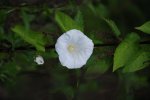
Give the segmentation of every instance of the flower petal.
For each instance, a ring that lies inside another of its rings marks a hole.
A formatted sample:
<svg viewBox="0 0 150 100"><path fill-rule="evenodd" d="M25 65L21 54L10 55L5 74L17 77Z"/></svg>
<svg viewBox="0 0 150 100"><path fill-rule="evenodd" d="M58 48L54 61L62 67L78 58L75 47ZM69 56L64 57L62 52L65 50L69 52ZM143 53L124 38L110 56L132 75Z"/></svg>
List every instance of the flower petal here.
<svg viewBox="0 0 150 100"><path fill-rule="evenodd" d="M87 61L93 52L94 45L91 39L90 39L80 31L75 29L71 30L61 35L58 39L56 44L55 46L57 54L58 52L59 58L59 59L62 65L65 66L70 69L79 68L80 68L84 65L85 65ZM74 50L72 51L68 50L68 47L69 45L73 45L74 46Z"/></svg>

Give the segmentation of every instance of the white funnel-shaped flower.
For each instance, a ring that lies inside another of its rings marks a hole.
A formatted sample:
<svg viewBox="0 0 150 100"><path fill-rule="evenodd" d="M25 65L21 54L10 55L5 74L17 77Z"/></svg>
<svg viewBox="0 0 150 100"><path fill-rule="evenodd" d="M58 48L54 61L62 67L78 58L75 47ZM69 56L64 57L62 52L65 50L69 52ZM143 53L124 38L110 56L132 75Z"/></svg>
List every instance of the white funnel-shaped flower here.
<svg viewBox="0 0 150 100"><path fill-rule="evenodd" d="M68 31L60 36L57 41L56 46L55 44L55 48L59 56L59 59L62 65L65 66L70 69L80 68L84 65L85 65L87 61L93 52L94 45L91 39L90 39L80 31L75 29L71 29L73 30Z"/></svg>

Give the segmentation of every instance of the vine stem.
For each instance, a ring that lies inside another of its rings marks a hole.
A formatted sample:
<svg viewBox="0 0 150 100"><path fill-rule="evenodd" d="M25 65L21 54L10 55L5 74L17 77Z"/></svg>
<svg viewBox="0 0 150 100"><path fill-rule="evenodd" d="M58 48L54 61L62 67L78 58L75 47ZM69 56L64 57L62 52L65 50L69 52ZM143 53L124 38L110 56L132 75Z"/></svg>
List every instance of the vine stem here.
<svg viewBox="0 0 150 100"><path fill-rule="evenodd" d="M79 93L80 91L79 90L81 82L84 80L84 77L87 70L87 67L83 66L80 70L80 74L79 72L80 76L78 78L78 72L76 72L76 74L77 78L75 91L73 96L72 100L78 100Z"/></svg>
<svg viewBox="0 0 150 100"><path fill-rule="evenodd" d="M1 46L2 43L0 43L0 48L0 52L9 52L16 51L14 52L19 51L36 51L36 48L35 47L31 47L25 46L16 47L12 49L12 47L7 47ZM117 43L108 43L98 44L94 44L94 48L102 47L109 46L116 46L120 43L115 42ZM53 49L55 48L55 45L50 45L45 47L46 50ZM150 41L143 41L141 42L139 43L141 44L150 44Z"/></svg>

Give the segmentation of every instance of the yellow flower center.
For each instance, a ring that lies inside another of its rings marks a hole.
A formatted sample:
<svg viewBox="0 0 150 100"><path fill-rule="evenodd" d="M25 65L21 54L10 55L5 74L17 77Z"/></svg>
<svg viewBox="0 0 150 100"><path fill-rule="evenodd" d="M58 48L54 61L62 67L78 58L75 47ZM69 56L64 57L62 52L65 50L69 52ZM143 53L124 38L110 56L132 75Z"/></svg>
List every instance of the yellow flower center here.
<svg viewBox="0 0 150 100"><path fill-rule="evenodd" d="M75 49L74 45L70 44L67 49L68 49L69 52L73 52Z"/></svg>

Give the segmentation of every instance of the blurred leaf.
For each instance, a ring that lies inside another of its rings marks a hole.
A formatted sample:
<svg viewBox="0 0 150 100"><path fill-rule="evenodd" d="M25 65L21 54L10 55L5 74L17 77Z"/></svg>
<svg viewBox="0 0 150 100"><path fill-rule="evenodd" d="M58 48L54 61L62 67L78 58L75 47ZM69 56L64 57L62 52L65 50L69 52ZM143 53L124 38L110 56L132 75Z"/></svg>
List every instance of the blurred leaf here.
<svg viewBox="0 0 150 100"><path fill-rule="evenodd" d="M99 89L99 86L97 82L95 81L89 81L85 84L80 84L80 85L79 89L81 93L83 93L89 91L95 91Z"/></svg>
<svg viewBox="0 0 150 100"><path fill-rule="evenodd" d="M14 77L20 70L20 67L16 65L17 64L13 61L11 62L9 62L3 65L2 72L3 73L4 73L10 76L10 77Z"/></svg>
<svg viewBox="0 0 150 100"><path fill-rule="evenodd" d="M101 4L97 5L99 6L94 6L94 5L90 3L89 5L88 3L88 6L90 9L95 15L100 17L101 18L105 18L109 16L109 12L105 5Z"/></svg>
<svg viewBox="0 0 150 100"><path fill-rule="evenodd" d="M58 56L55 50L51 50L49 53L50 57L53 58L57 58Z"/></svg>
<svg viewBox="0 0 150 100"><path fill-rule="evenodd" d="M96 57L92 57L87 65L88 67L87 72L86 70L86 74L101 74L107 71L108 69L111 65L111 59L109 58L99 59Z"/></svg>
<svg viewBox="0 0 150 100"><path fill-rule="evenodd" d="M5 10L0 10L0 39L1 41L4 37L4 29L3 28L5 20L7 15Z"/></svg>
<svg viewBox="0 0 150 100"><path fill-rule="evenodd" d="M61 90L66 96L68 99L68 100L72 99L74 94L74 90L73 87L66 85L68 86L64 86Z"/></svg>
<svg viewBox="0 0 150 100"><path fill-rule="evenodd" d="M136 27L136 29L148 34L150 34L150 21L148 21L142 25L138 27Z"/></svg>
<svg viewBox="0 0 150 100"><path fill-rule="evenodd" d="M3 64L2 68L0 70L0 81L2 81L7 89L10 89L15 85L17 76L21 69L20 66L17 65L16 62L10 59L9 58L9 62Z"/></svg>
<svg viewBox="0 0 150 100"><path fill-rule="evenodd" d="M119 84L119 88L120 88L118 95L117 100L133 100L134 95L133 94L134 91L143 87L147 87L149 83L148 81L148 77L144 75L145 76L141 75L143 74L139 75L135 73L123 73L120 71L118 71L119 75L119 82L120 80Z"/></svg>
<svg viewBox="0 0 150 100"><path fill-rule="evenodd" d="M147 52L149 52L150 50L150 44L143 44L139 46L143 49L141 50L143 50Z"/></svg>
<svg viewBox="0 0 150 100"><path fill-rule="evenodd" d="M0 26L0 40L2 40L4 36L4 34L2 34L1 30L2 28Z"/></svg>
<svg viewBox="0 0 150 100"><path fill-rule="evenodd" d="M0 73L0 80L1 82L5 82L6 81L8 77L3 73Z"/></svg>
<svg viewBox="0 0 150 100"><path fill-rule="evenodd" d="M123 77L121 77L125 84L126 90L127 92L131 91L129 90L133 88L135 89L139 89L137 88L143 87L148 85L148 80L147 76L140 76L134 73L126 73L121 75L123 75Z"/></svg>
<svg viewBox="0 0 150 100"><path fill-rule="evenodd" d="M132 3L134 2L132 2L129 0L125 2L128 2L128 6L126 8L128 12L128 14L133 15L134 15L135 20L139 20L136 22L141 22L145 21L146 18L144 17L146 17L143 12L141 8L140 10L140 7L138 5L134 4Z"/></svg>
<svg viewBox="0 0 150 100"><path fill-rule="evenodd" d="M136 33L132 33L128 35L119 45L116 49L114 54L114 58L113 71L117 70L119 68L124 66L131 61L132 61L132 60L136 54L139 48L138 43L140 39L140 38Z"/></svg>
<svg viewBox="0 0 150 100"><path fill-rule="evenodd" d="M118 37L121 35L121 33L117 26L113 20L105 19L104 19L111 29L117 38Z"/></svg>
<svg viewBox="0 0 150 100"><path fill-rule="evenodd" d="M50 75L52 75L52 79L51 79L53 83L54 81L53 87L50 91L51 93L55 93L59 91L63 92L67 97L68 98L72 97L72 95L74 91L73 92L73 87L71 87L68 83L69 75L66 69L62 70L64 69L60 68L59 69L60 65L57 69L57 67L55 67L49 71L52 71L49 73L53 73ZM70 100L69 98L68 100Z"/></svg>
<svg viewBox="0 0 150 100"><path fill-rule="evenodd" d="M135 75L131 75L127 77L128 82L127 80L128 84L127 82L128 86L130 85L130 88L135 87L133 88L137 89L141 87L147 86L149 83L148 82L148 78L144 76L140 76L133 74ZM129 77L130 77L130 78L129 79Z"/></svg>
<svg viewBox="0 0 150 100"><path fill-rule="evenodd" d="M25 51L27 52L18 52L14 54L14 58L13 59L16 63L17 65L21 67L21 71L31 71L36 69L37 68L36 64L37 65L34 61L35 55L35 53L30 51L31 52Z"/></svg>
<svg viewBox="0 0 150 100"><path fill-rule="evenodd" d="M55 19L58 24L62 30L63 31L65 32L72 29L77 29L83 31L83 26L82 28L79 24L78 26L78 23L75 21L69 16L62 12L57 11L55 14Z"/></svg>
<svg viewBox="0 0 150 100"><path fill-rule="evenodd" d="M0 63L3 62L4 59L9 58L9 54L8 53L0 52ZM1 68L1 66L0 67ZM1 65L1 64L0 64Z"/></svg>
<svg viewBox="0 0 150 100"><path fill-rule="evenodd" d="M148 52L141 51L139 52L138 53L135 59L129 64L124 67L123 71L126 72L133 72L144 68L150 64L149 60L150 62L150 53Z"/></svg>
<svg viewBox="0 0 150 100"><path fill-rule="evenodd" d="M105 5L101 4L99 4L98 7L96 7L97 14L102 18L110 17L109 16L109 11L106 7Z"/></svg>
<svg viewBox="0 0 150 100"><path fill-rule="evenodd" d="M94 44L102 44L104 42L102 41L99 39L98 40L96 36L95 38L95 35L91 33L90 36L91 39L93 40Z"/></svg>
<svg viewBox="0 0 150 100"><path fill-rule="evenodd" d="M5 10L0 10L0 25L4 24L5 19L6 19L7 14Z"/></svg>
<svg viewBox="0 0 150 100"><path fill-rule="evenodd" d="M21 14L21 16L22 18L26 29L29 30L30 26L30 22L35 18L35 16L27 14L24 9L23 11L22 9Z"/></svg>
<svg viewBox="0 0 150 100"><path fill-rule="evenodd" d="M45 50L44 46L46 41L45 40L42 34L29 30L26 30L23 26L17 25L16 26L12 28L12 31L19 35L22 39L36 47L37 50L40 51L45 51Z"/></svg>
<svg viewBox="0 0 150 100"><path fill-rule="evenodd" d="M96 11L94 5L91 3L90 3L86 6L88 6L88 9L89 7L91 11L96 15Z"/></svg>
<svg viewBox="0 0 150 100"><path fill-rule="evenodd" d="M21 37L17 34L6 34L8 35L3 35L3 39L9 42L7 43L10 43L10 47L13 49L17 47L22 47L23 45L27 45L27 42L24 42L24 40L20 38Z"/></svg>
<svg viewBox="0 0 150 100"><path fill-rule="evenodd" d="M84 27L83 14L82 13L79 9L76 16L75 15L75 20L82 29L83 31Z"/></svg>
<svg viewBox="0 0 150 100"><path fill-rule="evenodd" d="M58 56L55 50L54 49L50 49L52 50L49 50L45 52L42 54L40 55L45 56L43 57L47 59L50 58L57 58Z"/></svg>
<svg viewBox="0 0 150 100"><path fill-rule="evenodd" d="M117 10L119 5L120 7L120 3L119 0L108 0L108 3L111 9L116 9L117 7Z"/></svg>
<svg viewBox="0 0 150 100"><path fill-rule="evenodd" d="M96 11L94 6L92 4L93 9L92 10L89 6L91 5L84 5L86 6L82 6L81 9L82 13L84 17L84 30L87 34L88 33L92 31L94 31L94 33L104 32L108 31L108 27L107 24L103 21L104 20L100 18Z"/></svg>

